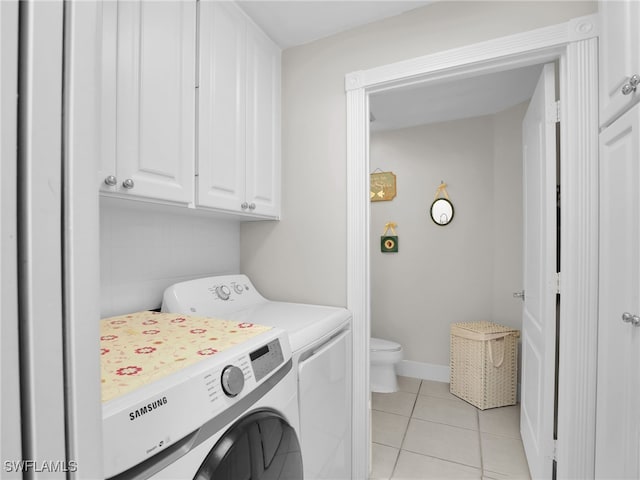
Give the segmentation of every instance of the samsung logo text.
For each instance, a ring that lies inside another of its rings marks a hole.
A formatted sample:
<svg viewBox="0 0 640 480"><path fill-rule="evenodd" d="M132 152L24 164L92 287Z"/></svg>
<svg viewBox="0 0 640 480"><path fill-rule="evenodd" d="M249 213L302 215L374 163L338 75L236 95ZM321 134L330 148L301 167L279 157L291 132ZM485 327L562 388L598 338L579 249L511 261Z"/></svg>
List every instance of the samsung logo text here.
<svg viewBox="0 0 640 480"><path fill-rule="evenodd" d="M129 417L131 421L132 421L168 403L167 397L165 396L144 406L133 411L129 413Z"/></svg>

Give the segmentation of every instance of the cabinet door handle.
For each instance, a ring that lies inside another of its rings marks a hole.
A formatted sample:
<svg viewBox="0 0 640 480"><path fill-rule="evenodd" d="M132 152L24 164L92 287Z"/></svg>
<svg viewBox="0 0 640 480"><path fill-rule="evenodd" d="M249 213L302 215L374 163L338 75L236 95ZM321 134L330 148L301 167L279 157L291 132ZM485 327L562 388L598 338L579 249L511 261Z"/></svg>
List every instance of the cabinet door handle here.
<svg viewBox="0 0 640 480"><path fill-rule="evenodd" d="M631 323L632 325L637 327L640 326L640 316L636 315L632 315L632 314L628 312L623 312L622 317L623 322L627 323Z"/></svg>
<svg viewBox="0 0 640 480"><path fill-rule="evenodd" d="M256 206L256 204L255 203L251 203L248 208L251 210L255 210Z"/></svg>
<svg viewBox="0 0 640 480"><path fill-rule="evenodd" d="M104 179L104 183L109 186L115 186L117 183L117 178L113 175L109 175Z"/></svg>
<svg viewBox="0 0 640 480"><path fill-rule="evenodd" d="M246 210L249 206L247 202L244 202L241 204L241 208L244 210Z"/></svg>
<svg viewBox="0 0 640 480"><path fill-rule="evenodd" d="M128 178L123 181L122 186L127 189L131 189L134 188L134 182L132 179Z"/></svg>
<svg viewBox="0 0 640 480"><path fill-rule="evenodd" d="M625 83L622 87L621 91L623 95L628 95L636 91L638 84L640 84L640 75L636 74L634 74L634 75L630 77L628 83Z"/></svg>

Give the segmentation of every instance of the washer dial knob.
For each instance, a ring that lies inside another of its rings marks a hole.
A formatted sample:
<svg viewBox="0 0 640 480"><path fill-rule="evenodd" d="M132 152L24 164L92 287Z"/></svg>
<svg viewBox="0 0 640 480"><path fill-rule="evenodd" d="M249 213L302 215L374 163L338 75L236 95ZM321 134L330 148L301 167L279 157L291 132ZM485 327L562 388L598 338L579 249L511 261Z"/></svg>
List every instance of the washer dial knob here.
<svg viewBox="0 0 640 480"><path fill-rule="evenodd" d="M220 299L225 301L229 299L231 291L230 290L226 285L222 285L217 287L216 286L215 292L216 290L216 293Z"/></svg>
<svg viewBox="0 0 640 480"><path fill-rule="evenodd" d="M244 375L241 369L233 365L228 365L222 370L221 381L222 387L225 394L230 397L235 397L241 392L244 386Z"/></svg>
<svg viewBox="0 0 640 480"><path fill-rule="evenodd" d="M233 284L233 288L236 293L238 294L242 294L243 290L244 290L242 286L243 285L237 284Z"/></svg>

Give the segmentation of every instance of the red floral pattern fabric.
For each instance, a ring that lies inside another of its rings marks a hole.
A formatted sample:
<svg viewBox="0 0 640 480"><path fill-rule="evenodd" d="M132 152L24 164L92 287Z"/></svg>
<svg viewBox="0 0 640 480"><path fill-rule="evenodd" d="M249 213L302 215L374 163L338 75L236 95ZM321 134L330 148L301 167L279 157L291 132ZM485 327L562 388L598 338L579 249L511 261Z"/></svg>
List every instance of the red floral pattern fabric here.
<svg viewBox="0 0 640 480"><path fill-rule="evenodd" d="M248 323L242 323L210 318L144 311L101 320L101 335L100 339L102 398L103 403L142 386L165 377L196 362L204 360L224 350L271 329L270 327Z"/></svg>

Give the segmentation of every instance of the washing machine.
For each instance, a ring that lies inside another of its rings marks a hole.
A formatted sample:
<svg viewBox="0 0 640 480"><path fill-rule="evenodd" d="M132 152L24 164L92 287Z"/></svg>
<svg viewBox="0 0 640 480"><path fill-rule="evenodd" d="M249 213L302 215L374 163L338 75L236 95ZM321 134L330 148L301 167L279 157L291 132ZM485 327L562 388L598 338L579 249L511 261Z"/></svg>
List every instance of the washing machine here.
<svg viewBox="0 0 640 480"><path fill-rule="evenodd" d="M198 279L173 285L164 292L162 311L189 314L214 316L240 322L248 322L280 328L287 332L292 351L293 366L297 377L299 421L304 475L305 480L327 479L336 480L351 478L351 434L352 356L351 313L343 308L274 301L263 298L246 275L226 275Z"/></svg>
<svg viewBox="0 0 640 480"><path fill-rule="evenodd" d="M269 328L249 338L233 342L221 352L208 349L198 352L211 357L193 363L170 374L144 383L103 403L103 438L105 479L156 479L241 480L280 479L299 480L303 478L297 394L297 376L293 365L287 332L277 328ZM148 367L140 358L151 352L151 345L162 346L179 361L186 361L183 344L173 341L173 334L159 341L159 320L165 314L146 312L147 320L141 323L150 326L139 328L126 323L131 315L109 320L121 330L103 336L102 354L124 350L107 343L118 337L142 330L142 334L156 335L152 344L134 349L141 355L134 360L116 360L114 388L119 390L138 371ZM238 333L250 324L231 323L227 331ZM174 316L169 323L185 323L192 319L188 316ZM187 334L201 334L207 328L186 328ZM164 353L162 363L167 363L171 356ZM103 374L103 396L105 391L105 378ZM132 364L137 361L141 367Z"/></svg>

